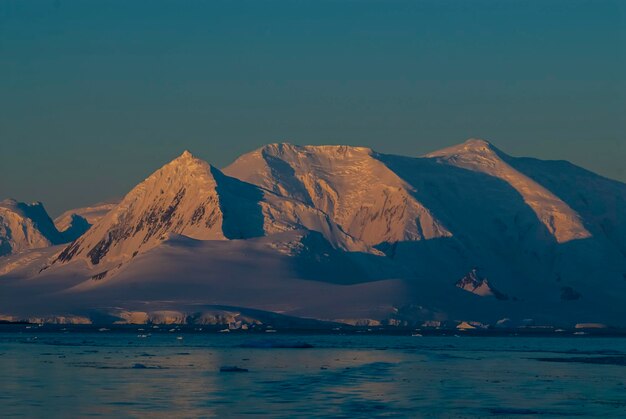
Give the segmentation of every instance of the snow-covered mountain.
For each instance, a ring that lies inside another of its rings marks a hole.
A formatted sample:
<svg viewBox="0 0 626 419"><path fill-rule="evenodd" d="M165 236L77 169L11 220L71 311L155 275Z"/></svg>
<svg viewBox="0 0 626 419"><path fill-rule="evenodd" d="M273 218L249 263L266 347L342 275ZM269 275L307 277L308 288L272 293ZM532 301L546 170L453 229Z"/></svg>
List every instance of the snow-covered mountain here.
<svg viewBox="0 0 626 419"><path fill-rule="evenodd" d="M385 251L390 258L411 269L416 277L448 281L452 277L461 277L475 266L519 294L527 292L527 282L533 278L589 288L588 276L599 275L614 283L626 271L623 248L626 188L623 184L605 179L570 165L563 169L563 162L542 162L510 157L484 140L471 139L462 144L418 158L384 155L359 147L302 147L285 144L269 145L241 157L223 171L227 174L309 203L327 213L337 224L354 237ZM577 210L567 202L576 202ZM555 170L545 170L551 163ZM577 179L570 183L569 174Z"/></svg>
<svg viewBox="0 0 626 419"><path fill-rule="evenodd" d="M6 199L0 202L0 257L19 253L33 249L42 249L61 244L72 242L84 234L91 226L97 222L109 211L116 206L116 203L107 203L97 204L93 206L68 210L53 221L48 214L41 202L37 202L30 204L19 202L13 199ZM3 268L0 262L0 273Z"/></svg>
<svg viewBox="0 0 626 419"><path fill-rule="evenodd" d="M351 236L368 244L373 245L403 241L413 241L447 237L452 234L412 195L412 186L402 179L377 158L371 149L345 146L296 146L289 144L271 144L241 157L223 171L229 175L273 191L283 196L292 197L319 209L327 214Z"/></svg>
<svg viewBox="0 0 626 419"><path fill-rule="evenodd" d="M55 263L66 264L77 259L86 261L90 266L118 267L139 254L150 250L174 234L200 240L219 240L248 239L291 230L306 229L320 232L333 245L346 250L362 250L366 248L339 229L326 214L297 200L281 196L225 175L220 170L186 152L157 171L127 194L122 201L85 234L60 253Z"/></svg>
<svg viewBox="0 0 626 419"><path fill-rule="evenodd" d="M64 239L57 229L40 202L29 204L24 203L11 199L0 201L0 257L6 255L18 253L24 250L42 248L56 244L63 243Z"/></svg>
<svg viewBox="0 0 626 419"><path fill-rule="evenodd" d="M484 140L473 140L420 157L385 155L363 147L272 144L242 156L222 171L186 152L148 177L112 208L98 210L92 227L68 246L26 252L0 259L1 305L8 314L26 316L36 307L39 316L108 313L121 310L129 314L139 309L182 313L178 318L219 305L367 324L385 320L390 324L449 320L495 322L502 318L529 319L557 325L593 321L626 326L626 186L565 162L511 157ZM76 212L56 220L62 230L76 232L89 211ZM23 292L31 294L28 302L19 299ZM60 242L48 239L39 248Z"/></svg>

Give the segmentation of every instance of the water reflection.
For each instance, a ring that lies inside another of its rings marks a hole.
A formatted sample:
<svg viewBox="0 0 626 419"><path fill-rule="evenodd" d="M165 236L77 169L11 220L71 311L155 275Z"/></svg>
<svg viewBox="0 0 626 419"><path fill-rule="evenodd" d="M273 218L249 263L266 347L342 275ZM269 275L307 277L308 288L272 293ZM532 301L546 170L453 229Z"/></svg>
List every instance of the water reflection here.
<svg viewBox="0 0 626 419"><path fill-rule="evenodd" d="M141 339L126 333L105 333L34 336L0 333L0 405L2 416L113 416L216 417L254 415L282 417L297 416L373 417L523 415L626 415L626 368L619 365L540 361L535 358L590 356L600 354L626 355L626 342L621 339L466 338L381 336L298 336L316 347L309 349L239 347L246 337L209 334L188 335L182 340L167 334ZM218 370L226 364L250 370L246 373L222 373Z"/></svg>

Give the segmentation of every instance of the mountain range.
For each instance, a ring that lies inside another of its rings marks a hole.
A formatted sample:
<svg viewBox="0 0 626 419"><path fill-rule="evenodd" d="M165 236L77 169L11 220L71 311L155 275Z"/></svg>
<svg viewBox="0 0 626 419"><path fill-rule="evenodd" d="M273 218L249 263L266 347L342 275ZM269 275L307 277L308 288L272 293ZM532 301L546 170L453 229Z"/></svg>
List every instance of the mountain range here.
<svg viewBox="0 0 626 419"><path fill-rule="evenodd" d="M549 161L509 156L485 140L471 139L461 144L419 157L382 154L365 147L270 144L242 156L222 171L186 151L133 188L122 200L69 211L52 221L41 203L25 204L10 200L0 201L0 314L3 319L59 322L202 323L252 324L259 323L297 324L310 321L367 325L476 325L531 324L569 327L581 322L626 326L626 185L600 176L565 161Z"/></svg>

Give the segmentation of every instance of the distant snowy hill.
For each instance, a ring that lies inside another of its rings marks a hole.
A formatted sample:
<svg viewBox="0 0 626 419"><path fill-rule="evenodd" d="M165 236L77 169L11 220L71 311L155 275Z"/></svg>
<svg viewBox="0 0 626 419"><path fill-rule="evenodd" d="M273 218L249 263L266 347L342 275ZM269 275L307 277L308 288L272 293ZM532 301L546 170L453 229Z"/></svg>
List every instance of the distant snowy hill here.
<svg viewBox="0 0 626 419"><path fill-rule="evenodd" d="M48 215L43 205L39 202L31 204L22 203L11 199L0 201L0 256L18 253L24 250L42 248L57 244L64 242L63 238Z"/></svg>
<svg viewBox="0 0 626 419"><path fill-rule="evenodd" d="M73 209L66 211L54 220L55 227L67 238L71 241L75 240L87 231L90 227L96 223L120 202L118 201L101 203L91 206Z"/></svg>
<svg viewBox="0 0 626 419"><path fill-rule="evenodd" d="M557 325L596 322L626 326L626 186L565 162L511 157L484 140L473 140L420 157L385 155L363 147L271 144L242 156L222 171L186 152L133 188L119 204L75 210L56 219L61 233L51 224L12 208L5 230L28 224L28 237L12 238L10 255L0 260L0 313L12 318L69 319L126 321L130 318L163 318L154 313L177 313L172 319L198 319L218 306L361 324L395 324L418 325L424 322L481 322L495 325L501 319ZM73 234L82 234L68 246L50 247Z"/></svg>
<svg viewBox="0 0 626 419"><path fill-rule="evenodd" d="M65 212L54 221L49 216L42 203L38 202L30 204L23 203L12 199L6 199L0 202L0 257L18 253L32 249L40 249L60 244L72 242L82 235L95 223L114 207L117 203L108 203L98 204L94 206L70 210ZM0 273L3 265L0 261Z"/></svg>

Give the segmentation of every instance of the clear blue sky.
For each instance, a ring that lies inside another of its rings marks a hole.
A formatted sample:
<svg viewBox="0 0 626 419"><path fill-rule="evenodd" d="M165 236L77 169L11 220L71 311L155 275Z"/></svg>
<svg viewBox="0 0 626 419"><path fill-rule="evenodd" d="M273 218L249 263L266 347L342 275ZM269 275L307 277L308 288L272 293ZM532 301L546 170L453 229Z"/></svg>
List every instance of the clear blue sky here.
<svg viewBox="0 0 626 419"><path fill-rule="evenodd" d="M417 155L475 137L487 138L509 154L568 160L607 176L626 182L626 1L475 0L379 1L262 1L0 0L0 198L11 197L27 201L42 200L54 216L62 210L122 195L151 172L187 149L220 168L242 153L266 143L285 141L301 144L337 143L369 146L381 152Z"/></svg>

